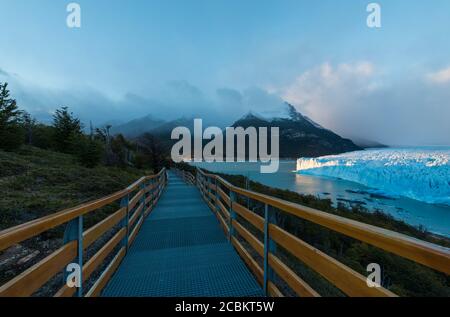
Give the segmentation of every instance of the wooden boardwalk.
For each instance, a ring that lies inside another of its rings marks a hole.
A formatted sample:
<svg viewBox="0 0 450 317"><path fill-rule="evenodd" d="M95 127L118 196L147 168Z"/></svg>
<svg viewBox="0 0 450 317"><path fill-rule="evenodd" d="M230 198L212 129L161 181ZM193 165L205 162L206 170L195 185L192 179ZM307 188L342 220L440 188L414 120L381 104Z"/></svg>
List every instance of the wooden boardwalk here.
<svg viewBox="0 0 450 317"><path fill-rule="evenodd" d="M219 176L197 169L195 173L177 170L175 174L162 169L158 174L144 176L126 188L99 199L0 231L0 252L57 227L65 226L63 246L0 286L0 297L31 296L62 271L66 274L68 265L77 264L83 268L80 287L75 288L64 282L54 295L58 297L85 296L137 296L180 297L284 296L286 285L300 297L316 297L321 295L292 269L292 262L281 258L279 250L283 250L323 277L348 296L368 297L377 296L397 296L385 287L368 287L366 277L288 231L279 224L276 216L284 214L304 220L402 257L450 276L450 249L388 230L349 219L235 186ZM88 229L83 226L84 217L104 207L120 204L120 208ZM114 235L99 248L94 255L88 256L86 251L110 230L116 230ZM93 284L84 282L93 277L94 272L100 273Z"/></svg>
<svg viewBox="0 0 450 317"><path fill-rule="evenodd" d="M167 188L156 207L145 221L138 235L119 268L103 292L102 296L159 296L163 297L176 296L212 296L216 297L227 296L263 296L263 291L232 246L227 240L215 216L202 199L197 187L185 184L176 174L169 173L169 180Z"/></svg>

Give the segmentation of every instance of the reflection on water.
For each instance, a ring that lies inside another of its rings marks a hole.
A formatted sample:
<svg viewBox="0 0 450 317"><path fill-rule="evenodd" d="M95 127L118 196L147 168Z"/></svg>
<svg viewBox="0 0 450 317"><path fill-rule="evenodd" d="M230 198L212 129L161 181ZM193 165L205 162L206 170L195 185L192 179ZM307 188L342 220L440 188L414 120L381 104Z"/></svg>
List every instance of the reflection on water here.
<svg viewBox="0 0 450 317"><path fill-rule="evenodd" d="M335 204L339 201L348 204L359 204L371 210L379 209L394 216L395 217L415 226L421 225L433 232L448 236L450 236L450 207L429 204L403 197L390 198L381 196L374 193L373 189L367 187L359 184L339 179L302 175L295 173L296 165L296 161L281 161L279 171L274 174L260 174L260 163L194 163L192 164L212 171L228 174L244 175L257 182L273 187L291 190L301 194L309 194L323 198L330 198Z"/></svg>

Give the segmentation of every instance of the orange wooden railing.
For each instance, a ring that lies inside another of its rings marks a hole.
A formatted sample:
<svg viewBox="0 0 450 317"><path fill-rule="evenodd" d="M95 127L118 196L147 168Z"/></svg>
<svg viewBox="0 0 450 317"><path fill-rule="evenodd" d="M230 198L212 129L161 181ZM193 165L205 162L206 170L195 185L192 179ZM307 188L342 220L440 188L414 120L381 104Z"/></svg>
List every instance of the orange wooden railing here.
<svg viewBox="0 0 450 317"><path fill-rule="evenodd" d="M174 168L173 171L185 182L190 185L196 185L196 180L195 176L191 173L187 171Z"/></svg>
<svg viewBox="0 0 450 317"><path fill-rule="evenodd" d="M231 184L219 176L206 173L198 168L197 173L197 184L204 199L217 216L225 232L238 252L253 272L269 296L284 296L270 277L269 271L275 272L298 296L316 297L320 295L300 277L285 263L275 255L274 246L278 245L316 272L349 296L387 296L392 297L397 295L382 287L368 287L366 277L357 272L278 226L270 209L275 208L280 211L316 224L395 254L449 275L450 271L450 249L419 240L402 234L334 215L276 198L240 188ZM264 218L246 207L238 203L236 195L262 203L265 207ZM247 242L263 260L264 264L260 266L253 256L249 253L239 240L239 236ZM264 242L260 240L240 223L238 215L247 221L264 237Z"/></svg>
<svg viewBox="0 0 450 317"><path fill-rule="evenodd" d="M106 197L23 224L0 232L0 251L52 229L61 225L67 224L64 236L64 245L54 252L0 287L0 296L31 296L53 277L62 271L65 272L68 264L77 263L81 269L81 287L77 288L68 286L65 282L55 296L72 296L76 293L80 296L98 296L116 270L126 253L128 248L134 241L145 218L152 210L156 204L167 182L167 176L164 168L159 174L151 176L143 177L125 189ZM83 217L119 200L121 201L120 208L115 212L92 227L84 231L83 226ZM85 264L82 257L87 248L109 231L117 227L117 231ZM90 289L84 292L83 285L100 266L105 264L105 260L112 255L114 256Z"/></svg>

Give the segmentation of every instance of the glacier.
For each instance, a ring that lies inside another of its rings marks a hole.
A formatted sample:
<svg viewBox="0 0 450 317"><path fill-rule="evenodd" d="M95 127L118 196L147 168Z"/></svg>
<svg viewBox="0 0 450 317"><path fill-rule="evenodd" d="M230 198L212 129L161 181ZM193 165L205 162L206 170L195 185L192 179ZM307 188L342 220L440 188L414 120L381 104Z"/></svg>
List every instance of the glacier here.
<svg viewBox="0 0 450 317"><path fill-rule="evenodd" d="M450 148L419 148L377 149L353 152L316 158L301 158L297 160L297 173L302 174L338 178L359 183L368 187L373 188L391 196L402 196L428 203L450 205Z"/></svg>

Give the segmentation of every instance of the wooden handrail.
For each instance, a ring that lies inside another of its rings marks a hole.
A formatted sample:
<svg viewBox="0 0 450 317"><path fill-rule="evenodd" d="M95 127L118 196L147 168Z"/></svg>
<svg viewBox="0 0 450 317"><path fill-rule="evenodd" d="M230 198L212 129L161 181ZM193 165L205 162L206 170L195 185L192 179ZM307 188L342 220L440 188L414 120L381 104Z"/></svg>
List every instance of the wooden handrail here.
<svg viewBox="0 0 450 317"><path fill-rule="evenodd" d="M450 249L407 236L402 234L335 215L242 188L233 185L219 176L197 169L197 173L199 188L205 198L210 197L217 201L214 206L208 199L208 205L213 209L224 209L224 204L231 207L232 211L247 221L264 234L266 225L265 219L230 198L232 194L249 198L287 213L356 239L444 273L450 274ZM277 226L273 224L267 224L267 233L271 239L350 296L397 296L384 288L367 288L366 280L363 276ZM319 295L277 258L268 251L267 256L268 264L273 267L282 278L293 278L287 282L300 296L314 296ZM232 225L240 236L255 249L260 256L266 256L262 253L264 245L236 220L232 220ZM242 245L236 240L232 240L240 255L248 258L249 254L241 250ZM254 270L255 261L244 258L247 264ZM226 194L221 186L229 190L230 195ZM259 268L256 273L259 281L260 275Z"/></svg>
<svg viewBox="0 0 450 317"><path fill-rule="evenodd" d="M15 244L28 239L60 225L68 222L78 217L105 206L117 200L122 198L126 195L126 191L121 191L107 197L72 208L43 217L2 231L0 233L0 251L1 251Z"/></svg>
<svg viewBox="0 0 450 317"><path fill-rule="evenodd" d="M0 251L1 251L15 244L25 240L70 221L78 217L103 207L122 198L137 189L144 181L160 177L165 172L165 168L161 172L156 175L143 177L123 190L117 192L105 197L81 205L76 207L67 209L23 224L4 230L0 232Z"/></svg>
<svg viewBox="0 0 450 317"><path fill-rule="evenodd" d="M82 280L86 280L92 273L108 256L121 240L127 237L128 245L132 243L138 232L144 217L148 215L157 202L166 183L166 172L164 168L158 174L143 177L126 188L108 196L44 217L4 230L0 232L0 251L63 224L76 221L82 224L82 217L120 199L127 203L115 212L84 232L78 236L78 240L66 241L62 247L0 287L0 296L30 296L71 261L79 256L79 252L86 249L109 230L121 223L122 228L108 241L104 245L82 268L84 274ZM95 295L99 293L113 272L108 271L103 273L100 279L88 293L88 295ZM123 247L106 270L111 270L116 268L125 254L127 248ZM57 296L71 296L75 291L65 286L58 291ZM132 199L128 200L129 194L138 191ZM138 224L129 230L127 226L132 227L135 222ZM127 216L127 220L124 224L122 220ZM153 184L145 185L151 180ZM133 214L131 219L126 215Z"/></svg>
<svg viewBox="0 0 450 317"><path fill-rule="evenodd" d="M272 254L269 254L269 258L268 261L272 268L299 296L304 297L320 297L320 295L309 285L295 273L285 264L278 258Z"/></svg>
<svg viewBox="0 0 450 317"><path fill-rule="evenodd" d="M174 172L180 176L185 182L191 185L195 185L196 181L196 180L195 176L191 173L187 171L174 168Z"/></svg>
<svg viewBox="0 0 450 317"><path fill-rule="evenodd" d="M241 188L233 185L218 176L213 174L209 174L199 170L202 175L216 179L227 188L236 193L255 200L269 205L300 218L307 220L348 236L396 254L437 270L450 275L450 249L417 239L400 233L370 225L339 216L320 211L312 208Z"/></svg>
<svg viewBox="0 0 450 317"><path fill-rule="evenodd" d="M77 250L77 242L75 241L65 245L38 263L34 265L16 277L0 287L0 297L21 297L30 296L35 292L52 277L61 270L76 256Z"/></svg>
<svg viewBox="0 0 450 317"><path fill-rule="evenodd" d="M126 254L126 248L122 247L99 278L92 287L87 294L86 297L96 297L100 295L103 289L120 264Z"/></svg>
<svg viewBox="0 0 450 317"><path fill-rule="evenodd" d="M86 231L84 232L83 243L83 247L86 249L108 230L110 229L126 216L126 209L124 206L114 213Z"/></svg>

